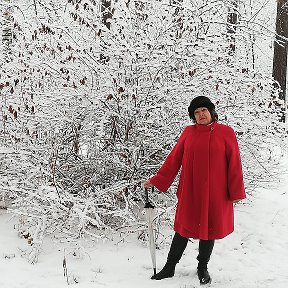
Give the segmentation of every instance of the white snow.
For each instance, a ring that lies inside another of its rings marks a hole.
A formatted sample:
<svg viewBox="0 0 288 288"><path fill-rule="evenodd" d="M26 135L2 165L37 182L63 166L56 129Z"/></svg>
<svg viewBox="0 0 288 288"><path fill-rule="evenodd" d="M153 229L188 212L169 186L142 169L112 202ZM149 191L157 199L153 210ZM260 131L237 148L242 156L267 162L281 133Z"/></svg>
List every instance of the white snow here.
<svg viewBox="0 0 288 288"><path fill-rule="evenodd" d="M171 287L186 288L199 287L196 271L197 259L196 261L198 241L194 240L190 241L180 262L177 266L175 276L172 278L159 281L149 279L152 274L150 254L148 248L137 240L135 235L131 235L121 242L97 242L87 239L83 239L78 243L62 243L56 240L46 239L37 264L29 264L25 256L25 251L31 248L25 239L18 237L17 232L17 221L4 210L0 210L0 269L1 273L0 288L53 288L70 286L82 288L102 287L113 288L148 287L167 288ZM217 240L209 265L209 270L212 277L211 287L240 288L286 288L288 284L288 239L287 235L288 205L288 163L284 170L281 166L282 175L280 183L274 183L272 188L260 188L256 191L243 202L235 207L235 232L222 240ZM170 245L160 245L161 250L157 250L157 270L161 269L164 264ZM68 279L64 277L63 260L65 254ZM173 235L172 229L169 234Z"/></svg>

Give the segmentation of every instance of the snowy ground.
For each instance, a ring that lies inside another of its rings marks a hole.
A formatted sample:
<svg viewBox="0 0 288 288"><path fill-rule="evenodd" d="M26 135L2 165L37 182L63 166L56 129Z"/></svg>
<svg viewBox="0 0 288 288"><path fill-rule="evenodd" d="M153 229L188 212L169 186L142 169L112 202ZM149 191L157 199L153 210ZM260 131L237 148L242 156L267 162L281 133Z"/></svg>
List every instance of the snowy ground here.
<svg viewBox="0 0 288 288"><path fill-rule="evenodd" d="M65 248L69 286L84 288L102 287L113 288L145 287L168 288L188 288L199 287L196 271L197 241L190 241L183 257L176 269L176 273L173 278L160 281L149 280L152 272L149 250L140 243L132 239L117 244L113 243L97 243L85 240L78 246L72 243L68 246L54 241L46 240L37 264L29 264L23 255L23 251L27 248L27 241L18 237L14 219L4 210L0 210L0 269L1 273L0 282L0 288L46 288L68 287L67 280L63 275L63 257ZM240 288L288 288L288 282L288 163L286 173L283 173L281 183L273 188L259 189L244 204L236 206L236 232L222 240L216 242L214 250L209 266L212 282L211 287ZM161 250L157 250L158 271L164 264L169 247L164 245Z"/></svg>

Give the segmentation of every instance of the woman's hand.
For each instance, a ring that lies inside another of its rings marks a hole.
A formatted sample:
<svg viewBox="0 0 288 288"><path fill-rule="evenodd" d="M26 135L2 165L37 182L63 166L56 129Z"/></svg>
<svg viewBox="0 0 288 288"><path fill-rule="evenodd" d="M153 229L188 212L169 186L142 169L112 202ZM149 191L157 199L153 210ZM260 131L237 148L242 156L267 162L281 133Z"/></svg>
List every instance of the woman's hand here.
<svg viewBox="0 0 288 288"><path fill-rule="evenodd" d="M235 204L241 201L243 199L236 199L238 200L233 200L234 205Z"/></svg>
<svg viewBox="0 0 288 288"><path fill-rule="evenodd" d="M149 181L151 180L148 180L143 183L144 188L149 188L155 186Z"/></svg>

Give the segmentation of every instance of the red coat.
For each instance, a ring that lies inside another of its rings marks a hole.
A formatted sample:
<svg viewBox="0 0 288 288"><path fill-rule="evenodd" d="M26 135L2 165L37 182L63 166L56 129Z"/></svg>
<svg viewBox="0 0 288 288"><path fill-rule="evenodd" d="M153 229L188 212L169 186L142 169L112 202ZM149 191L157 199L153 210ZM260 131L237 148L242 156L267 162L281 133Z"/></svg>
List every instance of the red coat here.
<svg viewBox="0 0 288 288"><path fill-rule="evenodd" d="M174 225L174 230L184 237L190 238L207 240L220 239L233 232L234 228L234 221L233 200L244 199L245 195L240 154L236 137L233 129L228 126L215 122L210 125L206 126L196 124L185 128L176 144L155 176L150 179L151 182L159 191L166 192L174 180L182 166L177 192L178 201L177 206Z"/></svg>

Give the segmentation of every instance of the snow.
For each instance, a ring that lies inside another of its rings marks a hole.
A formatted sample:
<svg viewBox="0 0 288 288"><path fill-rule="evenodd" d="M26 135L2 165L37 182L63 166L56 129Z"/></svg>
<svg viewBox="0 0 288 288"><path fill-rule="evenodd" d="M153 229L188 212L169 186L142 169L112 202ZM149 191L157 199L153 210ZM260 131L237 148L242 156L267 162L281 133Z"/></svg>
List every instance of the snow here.
<svg viewBox="0 0 288 288"><path fill-rule="evenodd" d="M196 271L197 259L196 261L198 241L191 239L180 262L176 267L176 272L173 278L157 281L149 279L152 273L150 254L146 245L137 240L137 235L132 234L126 237L124 241L93 241L89 239L82 239L77 242L66 243L46 238L42 246L38 263L31 265L25 257L25 253L31 248L25 239L18 237L17 232L18 221L5 210L0 210L0 228L2 232L0 239L0 269L1 273L0 288L11 288L66 287L72 285L79 288L94 287L121 288L148 287L167 288L171 287L186 288L199 287ZM246 288L250 287L273 288L286 288L288 284L288 239L287 235L288 203L288 163L278 168L282 176L278 183L273 183L273 187L259 188L241 204L235 206L235 232L222 240L217 240L209 265L209 270L212 277L212 287ZM157 270L161 269L164 264L169 248L169 243L161 244L157 254ZM65 255L68 278L64 278L63 260ZM169 234L173 235L172 229Z"/></svg>

